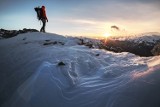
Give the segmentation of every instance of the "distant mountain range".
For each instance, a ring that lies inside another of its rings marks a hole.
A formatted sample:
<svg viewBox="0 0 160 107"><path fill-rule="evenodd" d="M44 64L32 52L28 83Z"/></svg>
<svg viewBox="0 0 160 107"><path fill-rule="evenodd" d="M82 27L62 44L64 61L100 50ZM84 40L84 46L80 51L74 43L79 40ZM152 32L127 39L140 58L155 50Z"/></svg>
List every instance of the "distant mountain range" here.
<svg viewBox="0 0 160 107"><path fill-rule="evenodd" d="M137 55L144 56L148 56L159 55L160 53L160 48L159 50L160 42L160 33L152 32L148 33L144 33L139 35L134 36L122 37L117 37L115 38L113 37L106 40L104 39L101 40L104 45L103 48L116 52L128 52L133 53Z"/></svg>

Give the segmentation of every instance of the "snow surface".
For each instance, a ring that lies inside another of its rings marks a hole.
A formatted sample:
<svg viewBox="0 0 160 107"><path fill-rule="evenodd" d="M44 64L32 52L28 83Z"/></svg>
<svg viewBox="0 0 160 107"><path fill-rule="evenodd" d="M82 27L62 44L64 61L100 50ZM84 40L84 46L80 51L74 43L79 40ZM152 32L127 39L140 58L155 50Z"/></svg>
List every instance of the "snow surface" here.
<svg viewBox="0 0 160 107"><path fill-rule="evenodd" d="M1 82L0 87L0 98L2 107L160 107L160 77L160 56L150 57L142 57L136 56L130 53L125 52L121 53L115 53L104 50L96 49L90 49L87 47L82 45L78 45L79 40L77 38L69 37L65 37L60 35L45 33L31 33L21 34L15 37L7 39L0 40L0 78ZM59 61L62 61L67 65L63 66L58 66ZM43 45L46 43L54 42L57 41L57 44L53 44ZM60 44L64 42L64 45Z"/></svg>

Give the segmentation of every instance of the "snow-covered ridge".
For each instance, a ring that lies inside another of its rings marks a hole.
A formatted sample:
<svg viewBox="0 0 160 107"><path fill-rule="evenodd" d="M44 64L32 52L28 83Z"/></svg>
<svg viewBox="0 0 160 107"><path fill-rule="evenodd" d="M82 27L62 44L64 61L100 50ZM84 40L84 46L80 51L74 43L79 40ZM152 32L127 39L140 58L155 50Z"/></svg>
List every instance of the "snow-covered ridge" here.
<svg viewBox="0 0 160 107"><path fill-rule="evenodd" d="M70 44L76 45L74 44L83 45L89 47L89 48L104 49L115 52L128 52L133 53L140 56L148 56L159 55L160 53L159 45L160 41L160 37L159 33L144 33L146 34L135 35L137 36L121 37L112 37L106 40L98 40L89 38L81 37L75 38L77 37L70 37L68 36L65 38L69 38L77 42L75 43L73 43L68 39L68 42L66 43L50 40L46 40L46 43L43 44L46 45L63 44L61 45ZM13 37L19 34L30 32L38 32L38 30L32 29L25 29L17 31L15 30L11 30L13 31L8 30L0 29L0 37L3 38L8 38ZM53 34L48 34L51 35ZM57 35L60 36L62 35ZM25 41L25 38L24 39Z"/></svg>
<svg viewBox="0 0 160 107"><path fill-rule="evenodd" d="M148 56L159 55L160 53L159 45L160 41L160 34L158 33L153 32L151 33L146 33L134 36L124 37L112 37L106 40L100 40L88 38L82 37L72 37L66 36L68 42L66 43L50 40L46 40L46 44L45 42L44 45L50 45L59 44L63 45L70 44L76 45L74 44L83 45L89 47L89 48L104 49L115 52L128 52L141 56ZM17 31L15 30L8 30L0 29L0 37L3 38L8 38L16 36L19 34L30 32L38 32L38 30L32 29L25 29ZM73 43L69 40L74 40L74 42L77 41L75 42L77 43ZM48 34L51 35L53 34ZM57 35L60 36L62 35ZM25 41L25 38L24 39Z"/></svg>
<svg viewBox="0 0 160 107"><path fill-rule="evenodd" d="M20 34L14 37L7 39L1 39L0 42L0 98L0 106L3 107L152 107L154 104L154 107L159 107L160 92L159 73L160 68L160 64L159 60L160 56L150 57L140 57L133 54L127 52L117 53L112 52L102 49L95 48L96 44L100 42L92 40L86 38L82 38L68 37L60 35L48 33L34 32L35 33L29 32L24 34Z"/></svg>

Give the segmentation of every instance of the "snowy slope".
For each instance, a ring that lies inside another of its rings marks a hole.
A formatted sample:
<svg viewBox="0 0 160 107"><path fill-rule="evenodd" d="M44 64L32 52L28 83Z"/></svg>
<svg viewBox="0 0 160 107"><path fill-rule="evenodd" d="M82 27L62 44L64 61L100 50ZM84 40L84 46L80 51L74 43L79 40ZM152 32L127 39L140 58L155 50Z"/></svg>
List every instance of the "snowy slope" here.
<svg viewBox="0 0 160 107"><path fill-rule="evenodd" d="M44 33L40 33L31 33L21 34L15 37L7 39L0 40L0 70L0 82L1 80L0 89L0 105L3 107L152 107L150 106L159 107L160 105L159 101L160 97L160 77L160 56L152 57L139 57L129 53L114 53L107 51L94 48L91 49L86 46L82 45L78 45L79 39L71 37L65 37L60 35ZM63 66L58 66L58 63L62 61L66 64Z"/></svg>

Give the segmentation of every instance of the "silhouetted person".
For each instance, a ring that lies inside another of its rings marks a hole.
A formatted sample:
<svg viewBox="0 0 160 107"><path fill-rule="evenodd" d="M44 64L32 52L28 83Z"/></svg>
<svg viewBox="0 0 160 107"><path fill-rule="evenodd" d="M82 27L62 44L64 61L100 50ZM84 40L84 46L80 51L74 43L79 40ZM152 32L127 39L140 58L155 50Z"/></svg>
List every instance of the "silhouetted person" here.
<svg viewBox="0 0 160 107"><path fill-rule="evenodd" d="M45 6L42 6L41 15L41 20L43 24L41 30L40 28L40 32L45 32L46 20L48 23L48 17L47 19L46 13Z"/></svg>

